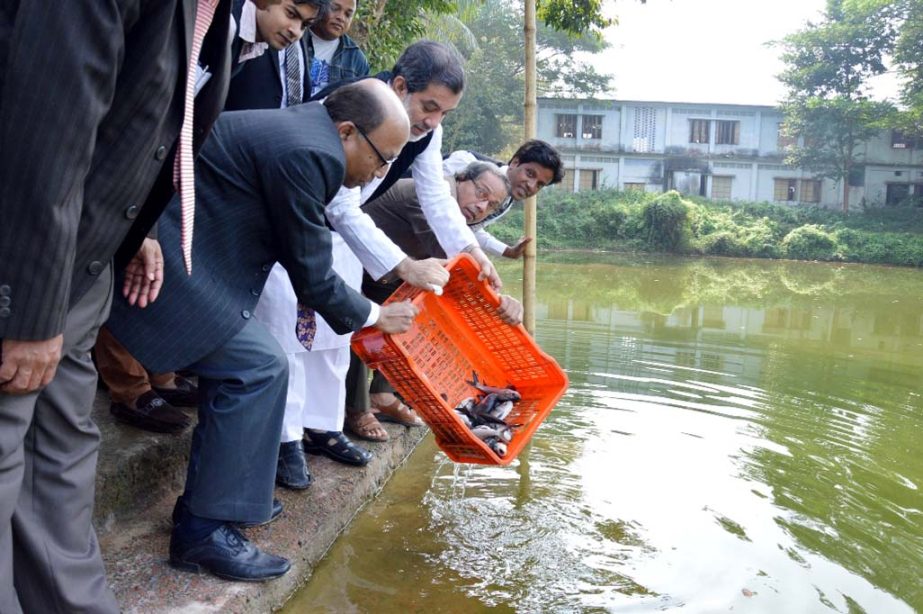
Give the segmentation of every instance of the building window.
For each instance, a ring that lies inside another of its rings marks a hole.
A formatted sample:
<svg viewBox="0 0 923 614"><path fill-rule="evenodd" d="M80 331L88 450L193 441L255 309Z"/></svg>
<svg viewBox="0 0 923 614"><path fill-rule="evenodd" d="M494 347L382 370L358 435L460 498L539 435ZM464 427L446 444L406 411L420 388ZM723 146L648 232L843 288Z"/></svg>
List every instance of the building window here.
<svg viewBox="0 0 923 614"><path fill-rule="evenodd" d="M656 109L652 107L636 107L634 113L632 151L639 153L648 153L654 151L656 127Z"/></svg>
<svg viewBox="0 0 923 614"><path fill-rule="evenodd" d="M774 192L773 201L794 202L798 200L797 195L797 179L778 179L774 179Z"/></svg>
<svg viewBox="0 0 923 614"><path fill-rule="evenodd" d="M900 205L905 203L909 199L911 184L907 183L889 183L886 187L886 205Z"/></svg>
<svg viewBox="0 0 923 614"><path fill-rule="evenodd" d="M690 132L689 143L709 143L710 120L700 119L690 119Z"/></svg>
<svg viewBox="0 0 923 614"><path fill-rule="evenodd" d="M582 135L583 139L602 139L602 122L603 116L599 115L584 115L582 118Z"/></svg>
<svg viewBox="0 0 923 614"><path fill-rule="evenodd" d="M556 114L557 125L556 132L556 136L560 138L575 138L577 130L577 115L573 114Z"/></svg>
<svg viewBox="0 0 923 614"><path fill-rule="evenodd" d="M897 149L909 149L913 148L915 144L913 138L902 131L894 129L891 133L891 147Z"/></svg>
<svg viewBox="0 0 923 614"><path fill-rule="evenodd" d="M599 182L601 171L597 170L580 169L579 188L580 191L589 190L597 190L599 187Z"/></svg>
<svg viewBox="0 0 923 614"><path fill-rule="evenodd" d="M711 195L711 199L722 200L730 200L731 198L732 176L712 176Z"/></svg>
<svg viewBox="0 0 923 614"><path fill-rule="evenodd" d="M718 120L716 122L715 144L721 144L738 145L740 134L740 121Z"/></svg>
<svg viewBox="0 0 923 614"><path fill-rule="evenodd" d="M637 191L642 192L646 191L646 184L641 182L625 182L623 185L623 191Z"/></svg>
<svg viewBox="0 0 923 614"><path fill-rule="evenodd" d="M801 192L800 201L807 203L819 203L820 201L821 180L807 180L803 179L801 182Z"/></svg>
<svg viewBox="0 0 923 614"><path fill-rule="evenodd" d="M781 151L797 146L797 138L788 134L784 124L780 123L778 126L777 149Z"/></svg>

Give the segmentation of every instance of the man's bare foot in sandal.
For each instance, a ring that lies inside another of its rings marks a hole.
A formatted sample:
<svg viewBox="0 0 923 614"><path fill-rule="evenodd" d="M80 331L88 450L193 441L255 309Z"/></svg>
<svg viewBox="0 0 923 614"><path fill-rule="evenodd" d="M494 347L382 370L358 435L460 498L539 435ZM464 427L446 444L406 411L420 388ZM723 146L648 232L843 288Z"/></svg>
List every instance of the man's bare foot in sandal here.
<svg viewBox="0 0 923 614"><path fill-rule="evenodd" d="M344 430L348 431L362 439L370 441L382 442L390 440L387 432L372 412L368 411L360 413L347 409L345 417Z"/></svg>
<svg viewBox="0 0 923 614"><path fill-rule="evenodd" d="M370 394L370 401L371 409L379 421L396 423L409 427L413 427L424 426L425 423L420 419L416 412L398 399L394 394L387 392Z"/></svg>

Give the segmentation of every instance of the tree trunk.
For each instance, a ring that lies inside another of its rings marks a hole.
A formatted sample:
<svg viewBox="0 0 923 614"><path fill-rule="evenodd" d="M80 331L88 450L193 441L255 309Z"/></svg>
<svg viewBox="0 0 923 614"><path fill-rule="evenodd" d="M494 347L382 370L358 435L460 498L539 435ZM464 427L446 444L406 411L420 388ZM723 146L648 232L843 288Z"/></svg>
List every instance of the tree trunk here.
<svg viewBox="0 0 923 614"><path fill-rule="evenodd" d="M525 46L525 76L524 125L524 140L535 138L536 130L536 0L525 0L524 28ZM536 197L532 196L524 202L524 235L534 238L526 247L523 266L523 287L524 325L528 332L534 335L535 327L535 295L537 227L536 218Z"/></svg>

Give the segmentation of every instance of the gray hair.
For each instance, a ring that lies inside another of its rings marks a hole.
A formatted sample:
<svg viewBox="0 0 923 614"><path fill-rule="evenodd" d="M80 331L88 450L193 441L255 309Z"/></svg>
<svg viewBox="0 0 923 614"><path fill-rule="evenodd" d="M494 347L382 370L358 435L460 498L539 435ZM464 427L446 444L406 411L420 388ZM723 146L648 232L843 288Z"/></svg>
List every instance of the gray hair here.
<svg viewBox="0 0 923 614"><path fill-rule="evenodd" d="M464 181L473 181L485 174L491 174L502 180L508 197L511 191L511 183L506 172L503 171L495 165L487 162L479 161L473 161L454 175L457 182Z"/></svg>

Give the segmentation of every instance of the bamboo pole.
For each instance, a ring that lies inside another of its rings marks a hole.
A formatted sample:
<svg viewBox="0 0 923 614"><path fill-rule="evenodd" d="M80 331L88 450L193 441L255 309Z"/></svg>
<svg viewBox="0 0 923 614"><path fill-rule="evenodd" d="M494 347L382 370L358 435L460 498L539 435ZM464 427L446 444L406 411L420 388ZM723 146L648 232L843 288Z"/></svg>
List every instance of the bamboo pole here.
<svg viewBox="0 0 923 614"><path fill-rule="evenodd" d="M524 140L535 139L537 129L536 114L536 0L525 0L524 26L525 48L525 85L524 108ZM535 329L536 253L536 197L532 196L524 202L524 235L534 238L526 247L523 265L523 288L524 326L530 334L534 335Z"/></svg>

